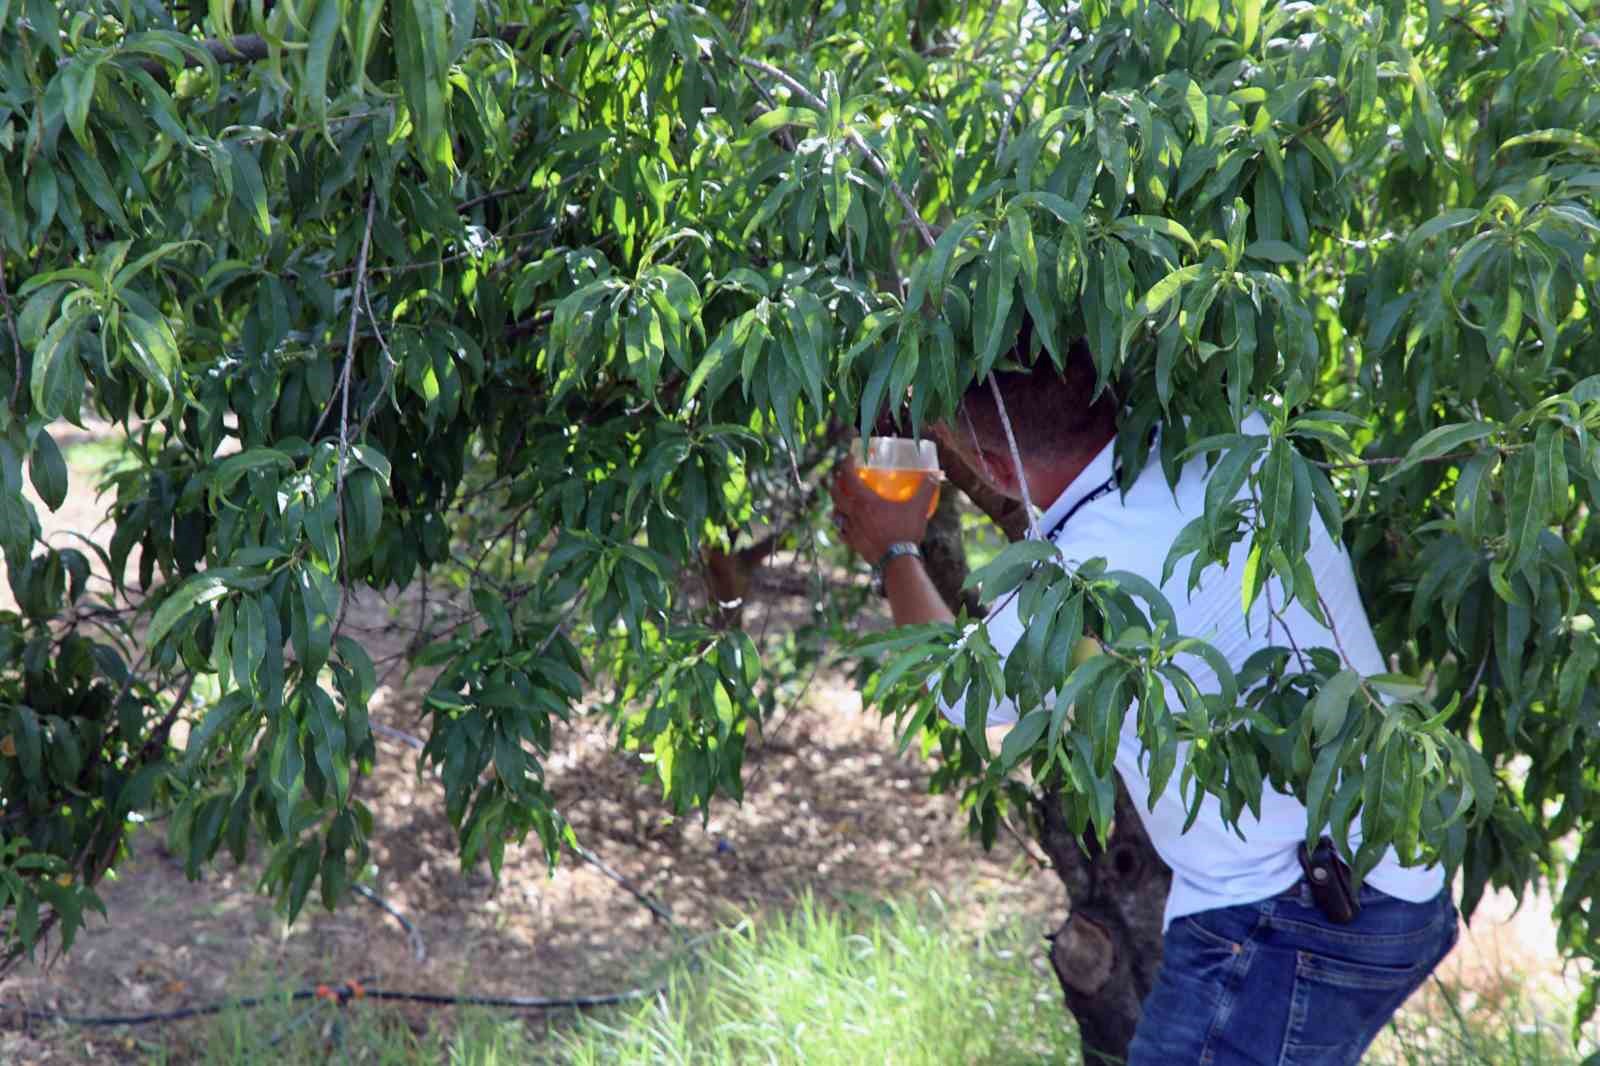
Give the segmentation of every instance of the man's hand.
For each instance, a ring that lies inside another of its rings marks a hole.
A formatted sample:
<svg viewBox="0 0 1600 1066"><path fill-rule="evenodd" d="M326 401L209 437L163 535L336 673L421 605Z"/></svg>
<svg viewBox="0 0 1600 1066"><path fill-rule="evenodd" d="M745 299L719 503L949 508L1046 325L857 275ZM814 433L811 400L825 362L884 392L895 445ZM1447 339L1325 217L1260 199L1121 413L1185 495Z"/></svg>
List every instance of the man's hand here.
<svg viewBox="0 0 1600 1066"><path fill-rule="evenodd" d="M835 511L834 521L845 544L874 566L880 562L891 544L903 541L920 544L924 538L928 521L929 505L938 483L935 475L925 478L916 495L903 502L884 500L863 483L857 474L857 465L853 457L847 457L835 470L830 488Z"/></svg>

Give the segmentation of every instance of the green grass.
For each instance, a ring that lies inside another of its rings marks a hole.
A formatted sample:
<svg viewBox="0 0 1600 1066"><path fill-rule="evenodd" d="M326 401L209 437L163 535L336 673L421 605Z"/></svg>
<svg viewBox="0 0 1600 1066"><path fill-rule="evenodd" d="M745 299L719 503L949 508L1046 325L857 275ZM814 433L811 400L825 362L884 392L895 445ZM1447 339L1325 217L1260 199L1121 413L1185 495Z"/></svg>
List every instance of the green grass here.
<svg viewBox="0 0 1600 1066"><path fill-rule="evenodd" d="M1038 937L1015 925L980 937L953 931L940 907L880 906L874 914L830 909L808 898L791 914L760 924L742 924L705 954L700 972L679 972L666 994L630 1011L585 1020L559 1038L559 1061L570 1066L677 1066L691 1063L925 1066L1078 1063L1076 1036L1051 978L1034 960L1042 960Z"/></svg>
<svg viewBox="0 0 1600 1066"><path fill-rule="evenodd" d="M439 1014L436 1025L423 1035L415 1033L398 1010L363 1003L343 1010L326 1003L289 1002L286 988L279 1001L251 1010L231 1011L162 1044L145 1044L145 1062L153 1066L263 1066L287 1063L318 1063L334 1066L523 1066L543 1060L523 1018L474 1008Z"/></svg>
<svg viewBox="0 0 1600 1066"><path fill-rule="evenodd" d="M1576 1066L1593 1050L1592 1041L1575 1050L1567 1026L1571 1003L1540 1003L1516 974L1498 975L1489 988L1490 994L1463 991L1447 974L1431 980L1416 994L1376 1042L1363 1061L1366 1066Z"/></svg>
<svg viewBox="0 0 1600 1066"><path fill-rule="evenodd" d="M985 933L966 932L936 899L928 905L870 903L836 906L806 898L792 912L743 922L719 935L688 960L673 965L661 993L631 1006L578 1015L519 1015L470 1010L411 1013L428 1027L419 1036L402 1013L386 1004L363 1001L347 1008L288 1001L288 985L264 1008L230 1013L181 1031L141 1033L168 1043L146 1046L146 1061L164 1066L253 1066L291 1062L417 1066L874 1066L1079 1064L1076 1033L1046 963L1037 929L1013 920ZM1565 1034L1567 1003L1544 1002L1517 975L1506 975L1491 991L1464 992L1446 975L1416 996L1363 1061L1369 1066L1575 1066L1581 1060Z"/></svg>

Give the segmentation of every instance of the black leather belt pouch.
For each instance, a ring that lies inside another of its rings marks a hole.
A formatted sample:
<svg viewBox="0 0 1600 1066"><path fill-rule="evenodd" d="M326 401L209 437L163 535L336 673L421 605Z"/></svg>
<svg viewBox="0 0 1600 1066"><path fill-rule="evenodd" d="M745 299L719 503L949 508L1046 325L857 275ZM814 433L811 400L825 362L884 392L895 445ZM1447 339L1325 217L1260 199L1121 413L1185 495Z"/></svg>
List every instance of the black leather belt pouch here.
<svg viewBox="0 0 1600 1066"><path fill-rule="evenodd" d="M1361 909L1359 899L1352 886L1349 868L1339 857L1331 839L1323 836L1314 850L1308 850L1303 841L1299 846L1298 857L1313 899L1317 906L1332 923L1347 924L1355 920Z"/></svg>

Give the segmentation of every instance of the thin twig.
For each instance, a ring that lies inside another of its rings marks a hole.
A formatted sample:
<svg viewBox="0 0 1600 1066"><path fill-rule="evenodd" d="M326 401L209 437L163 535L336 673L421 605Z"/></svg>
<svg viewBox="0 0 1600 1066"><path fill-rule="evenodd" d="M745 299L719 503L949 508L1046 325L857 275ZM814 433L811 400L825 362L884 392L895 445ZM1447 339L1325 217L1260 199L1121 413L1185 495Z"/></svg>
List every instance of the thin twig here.
<svg viewBox="0 0 1600 1066"><path fill-rule="evenodd" d="M178 715L189 696L196 678L195 672L190 671L186 675L166 714L146 740L140 755L141 761L153 755L157 747L164 745L172 727L175 723Z"/></svg>
<svg viewBox="0 0 1600 1066"><path fill-rule="evenodd" d="M338 639L350 601L348 590L348 535L343 505L343 495L349 450L349 399L353 361L356 342L356 324L362 309L367 265L376 206L376 195L369 190L364 232L358 256L357 273L352 294L345 355L340 381L339 443L335 470L335 505L340 547L338 566L344 573L340 583L340 602L332 633L333 639ZM330 407L325 408L312 435L314 440Z"/></svg>
<svg viewBox="0 0 1600 1066"><path fill-rule="evenodd" d="M1266 597L1269 613L1268 631L1270 640L1274 629L1273 620L1282 623L1285 634L1302 672L1309 670L1306 659L1295 638L1292 628L1281 615L1274 602L1272 591L1272 578L1269 577L1264 584L1264 592Z"/></svg>
<svg viewBox="0 0 1600 1066"><path fill-rule="evenodd" d="M570 620L583 601L583 597L575 596L564 611L551 630L541 642L535 652L535 658L541 657Z"/></svg>
<svg viewBox="0 0 1600 1066"><path fill-rule="evenodd" d="M1055 59L1057 52L1070 36L1072 28L1070 22L1047 48L1045 56L1024 84L1014 100L1008 116L1002 124L994 154L996 162L1003 156L1012 124L1018 120L1023 103L1034 84Z"/></svg>
<svg viewBox="0 0 1600 1066"><path fill-rule="evenodd" d="M556 227L542 227L537 229L512 232L496 235L493 239L494 248L486 248L480 251L469 250L453 253L434 259L373 268L368 271L369 277L391 276L432 269L465 259L482 258L510 241L526 237L549 236L555 232ZM338 269L325 272L321 275L324 279L331 280L353 273L354 267L343 267ZM505 261L491 265L490 271L501 269L520 260L512 254ZM545 245L539 244L534 246L542 249Z"/></svg>
<svg viewBox="0 0 1600 1066"><path fill-rule="evenodd" d="M771 94L749 71L745 69L744 73L747 80L763 99L771 110L776 110L779 105ZM792 154L796 149L796 143L787 125L776 128L776 133L783 148Z"/></svg>
<svg viewBox="0 0 1600 1066"><path fill-rule="evenodd" d="M22 370L24 359L22 346L14 315L9 292L5 278L5 260L4 249L0 247L0 304L3 308L15 354L14 375L10 400L10 408L13 413L18 410L22 377Z"/></svg>
<svg viewBox="0 0 1600 1066"><path fill-rule="evenodd" d="M523 190L516 188L504 188L489 191L467 200L457 205L455 209L458 213L466 212L485 203L512 195Z"/></svg>
<svg viewBox="0 0 1600 1066"><path fill-rule="evenodd" d="M631 895L655 916L664 922L676 932L681 932L681 928L667 907L633 884L594 853L580 844L572 843L570 847L573 852Z"/></svg>
<svg viewBox="0 0 1600 1066"><path fill-rule="evenodd" d="M1484 674L1491 654L1487 651L1482 658L1471 683L1462 696L1462 703L1465 704L1475 694Z"/></svg>
<svg viewBox="0 0 1600 1066"><path fill-rule="evenodd" d="M359 424L355 435L357 439L364 439L370 422L388 390L398 365L388 345L370 301L370 286L363 286L362 300L365 311L386 362L385 376Z"/></svg>
<svg viewBox="0 0 1600 1066"><path fill-rule="evenodd" d="M1003 4L1001 0L994 0L977 35L972 40L974 47L972 59L977 61L987 49L988 37L991 29Z"/></svg>
<svg viewBox="0 0 1600 1066"><path fill-rule="evenodd" d="M1051 863L1047 857L1042 857L1033 850L1034 842L1027 838L1014 826L1009 818L1002 814L999 819L1000 824L1015 841L1024 855L1039 869L1051 869Z"/></svg>
<svg viewBox="0 0 1600 1066"><path fill-rule="evenodd" d="M1394 465L1406 462L1406 457L1402 456L1394 457L1375 457L1343 462L1328 462L1309 460L1313 465L1326 470L1333 470L1357 468L1369 466ZM1461 451L1417 460L1422 463L1436 463L1454 461L1475 456L1479 452L1473 451Z"/></svg>
<svg viewBox="0 0 1600 1066"><path fill-rule="evenodd" d="M1042 539L1026 475L1015 435L996 376L992 370L988 373L988 382L995 400L1005 434L1028 521L1029 539L1036 540Z"/></svg>
<svg viewBox="0 0 1600 1066"><path fill-rule="evenodd" d="M307 123L275 130L260 129L260 131L228 142L233 144L248 145L280 140L297 134L322 131L323 125L318 123ZM327 126L393 114L390 108L379 108L340 116L332 116L327 119Z"/></svg>
<svg viewBox="0 0 1600 1066"><path fill-rule="evenodd" d="M365 281L375 209L375 199L369 191L366 222L357 262L355 286L352 293L345 358L341 374L341 386L346 388L352 364L356 337L356 324L362 307L361 294ZM313 428L309 438L315 440L319 435L324 424L332 409L331 405L324 408Z"/></svg>
<svg viewBox="0 0 1600 1066"><path fill-rule="evenodd" d="M378 722L371 722L368 727L375 733L408 746L419 752L425 750L425 742L413 734Z"/></svg>

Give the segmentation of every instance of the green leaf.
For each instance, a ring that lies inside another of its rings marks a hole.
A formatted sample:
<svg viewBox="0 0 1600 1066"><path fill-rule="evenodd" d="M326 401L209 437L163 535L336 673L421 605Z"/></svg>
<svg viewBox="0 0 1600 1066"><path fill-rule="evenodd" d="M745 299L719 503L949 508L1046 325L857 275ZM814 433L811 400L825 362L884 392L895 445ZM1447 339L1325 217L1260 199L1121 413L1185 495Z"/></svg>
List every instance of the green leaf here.
<svg viewBox="0 0 1600 1066"><path fill-rule="evenodd" d="M1340 761L1340 748L1328 745L1319 752L1307 782L1307 847L1314 847L1323 827L1327 823L1329 802L1333 797L1333 790Z"/></svg>
<svg viewBox="0 0 1600 1066"><path fill-rule="evenodd" d="M362 562L371 554L381 528L383 511L382 485L376 474L369 470L361 469L355 471L344 480L344 509L346 536L346 548L351 562Z"/></svg>
<svg viewBox="0 0 1600 1066"><path fill-rule="evenodd" d="M1383 480L1390 480L1420 464L1450 453L1465 445L1492 435L1499 428L1493 424L1479 421L1467 423L1458 423L1438 427L1424 435L1411 445L1403 459Z"/></svg>
<svg viewBox="0 0 1600 1066"><path fill-rule="evenodd" d="M1039 259L1031 223L1026 211L1007 211L1006 219L1012 246L1018 256L1024 276L1030 286L1038 286Z"/></svg>
<svg viewBox="0 0 1600 1066"><path fill-rule="evenodd" d="M1348 716L1350 701L1361 685L1360 675L1348 668L1336 674L1323 685L1312 703L1311 712L1312 729L1315 742L1318 746L1330 744L1343 727Z"/></svg>
<svg viewBox="0 0 1600 1066"><path fill-rule="evenodd" d="M922 268L913 274L905 308L908 313L917 311L929 293L933 294L936 309L942 301L942 296L951 258L961 243L978 225L978 218L973 215L967 215L958 220L943 232L922 264Z"/></svg>
<svg viewBox="0 0 1600 1066"><path fill-rule="evenodd" d="M1502 152L1515 148L1531 144L1552 144L1574 150L1579 154L1590 156L1600 156L1600 141L1570 129L1546 128L1511 137L1500 145L1497 151Z"/></svg>
<svg viewBox="0 0 1600 1066"><path fill-rule="evenodd" d="M165 317L149 319L131 311L125 311L120 318L128 344L127 351L133 365L161 398L161 403L153 417L163 417L172 409L175 399L175 386L180 360L176 339Z"/></svg>
<svg viewBox="0 0 1600 1066"><path fill-rule="evenodd" d="M76 390L81 391L82 371L77 365L77 347L78 333L94 310L87 300L79 300L69 304L64 312L49 329L34 354L31 372L30 390L35 411L47 419L54 419L67 412L76 417L77 411L66 411L75 392L74 381L78 382Z"/></svg>
<svg viewBox="0 0 1600 1066"><path fill-rule="evenodd" d="M1421 116L1428 146L1440 164L1448 162L1444 152L1443 137L1444 119L1436 97L1417 58L1413 56L1409 63L1409 74L1414 92L1413 102Z"/></svg>
<svg viewBox="0 0 1600 1066"><path fill-rule="evenodd" d="M1140 320L1150 317L1160 310L1188 283L1207 273L1207 268L1199 264L1194 264L1170 272L1153 286L1135 305L1132 312L1132 319Z"/></svg>
<svg viewBox="0 0 1600 1066"><path fill-rule="evenodd" d="M1027 714L1015 724L1003 739L1000 754L1000 767L1003 771L1008 770L1029 752L1044 733L1050 722L1050 712L1041 708Z"/></svg>
<svg viewBox="0 0 1600 1066"><path fill-rule="evenodd" d="M145 643L150 646L158 644L191 610L217 601L229 592L225 574L209 571L192 575L162 600L145 635Z"/></svg>
<svg viewBox="0 0 1600 1066"><path fill-rule="evenodd" d="M58 510L66 499L68 484L68 472L62 453L48 430L42 429L37 434L30 458L29 467L30 478L41 499L52 512Z"/></svg>
<svg viewBox="0 0 1600 1066"><path fill-rule="evenodd" d="M255 691L255 676L267 652L267 625L260 600L249 596L240 598L230 654L234 683L249 692ZM269 608L276 614L276 606L267 600Z"/></svg>
<svg viewBox="0 0 1600 1066"><path fill-rule="evenodd" d="M1185 78L1185 103L1194 126L1194 142L1196 146L1205 145L1209 139L1209 102L1206 94L1196 81Z"/></svg>
<svg viewBox="0 0 1600 1066"><path fill-rule="evenodd" d="M183 763L192 769L207 752L213 740L232 726L251 706L251 701L245 693L234 690L221 698L205 715L199 724L189 732Z"/></svg>
<svg viewBox="0 0 1600 1066"><path fill-rule="evenodd" d="M445 5L434 0L395 0L394 34L396 67L402 89L415 124L420 158L425 162L449 168L454 165L446 99L448 91L448 39Z"/></svg>
<svg viewBox="0 0 1600 1066"><path fill-rule="evenodd" d="M1480 211L1473 209L1458 208L1444 211L1417 228L1406 239L1406 249L1414 252L1420 245L1445 232L1476 221L1480 218Z"/></svg>
<svg viewBox="0 0 1600 1066"><path fill-rule="evenodd" d="M1289 535L1288 527L1292 517L1292 505L1294 494L1294 471L1292 463L1293 449L1285 439L1279 438L1273 441L1268 451L1268 455L1258 474L1262 515L1268 534L1281 539Z"/></svg>
<svg viewBox="0 0 1600 1066"><path fill-rule="evenodd" d="M87 128L87 120L95 91L99 64L97 60L80 56L63 68L58 76L62 86L67 122L76 140L89 152L95 151L93 139Z"/></svg>
<svg viewBox="0 0 1600 1066"><path fill-rule="evenodd" d="M1370 676L1366 680L1369 685L1386 695L1399 699L1416 699L1426 695L1427 687L1416 679L1402 674L1385 673Z"/></svg>
<svg viewBox="0 0 1600 1066"><path fill-rule="evenodd" d="M258 161L249 147L236 143L229 143L227 147L232 168L234 194L240 205L253 220L263 236L271 237L272 228L265 183Z"/></svg>
<svg viewBox="0 0 1600 1066"><path fill-rule="evenodd" d="M280 468L291 468L294 462L286 453L270 448L253 448L225 458L208 473L210 503L213 510L217 508L220 500L228 494L239 479L252 470L271 467Z"/></svg>
<svg viewBox="0 0 1600 1066"><path fill-rule="evenodd" d="M310 21L309 38L305 61L305 75L301 93L313 122L329 140L327 83L334 46L339 36L344 0L320 0Z"/></svg>
<svg viewBox="0 0 1600 1066"><path fill-rule="evenodd" d="M1248 53L1255 40L1260 23L1262 0L1238 0L1238 30L1241 48Z"/></svg>
<svg viewBox="0 0 1600 1066"><path fill-rule="evenodd" d="M795 126L805 129L814 129L820 124L821 116L813 109L795 106L780 106L765 112L759 116L746 127L742 140L746 143L767 135L784 126Z"/></svg>
<svg viewBox="0 0 1600 1066"><path fill-rule="evenodd" d="M1306 257L1302 252L1282 240L1260 240L1246 245L1243 251L1246 257L1260 259L1279 264L1303 262Z"/></svg>
<svg viewBox="0 0 1600 1066"><path fill-rule="evenodd" d="M1536 552L1539 534L1546 524L1545 511L1548 487L1538 475L1536 457L1528 451L1521 451L1512 456L1505 464L1505 513L1510 549L1506 564L1512 571L1531 563Z"/></svg>
<svg viewBox="0 0 1600 1066"><path fill-rule="evenodd" d="M1006 588L1013 587L1020 579L1019 574L1042 562L1058 560L1059 551L1051 541L1026 539L1006 545L991 561L968 574L962 588L984 587L987 599L990 585L1006 582Z"/></svg>
<svg viewBox="0 0 1600 1066"><path fill-rule="evenodd" d="M1112 226L1112 231L1131 235L1143 230L1158 233L1179 241L1198 255L1199 247L1190 233L1183 225L1172 219L1163 216L1151 215L1132 215L1118 219Z"/></svg>

